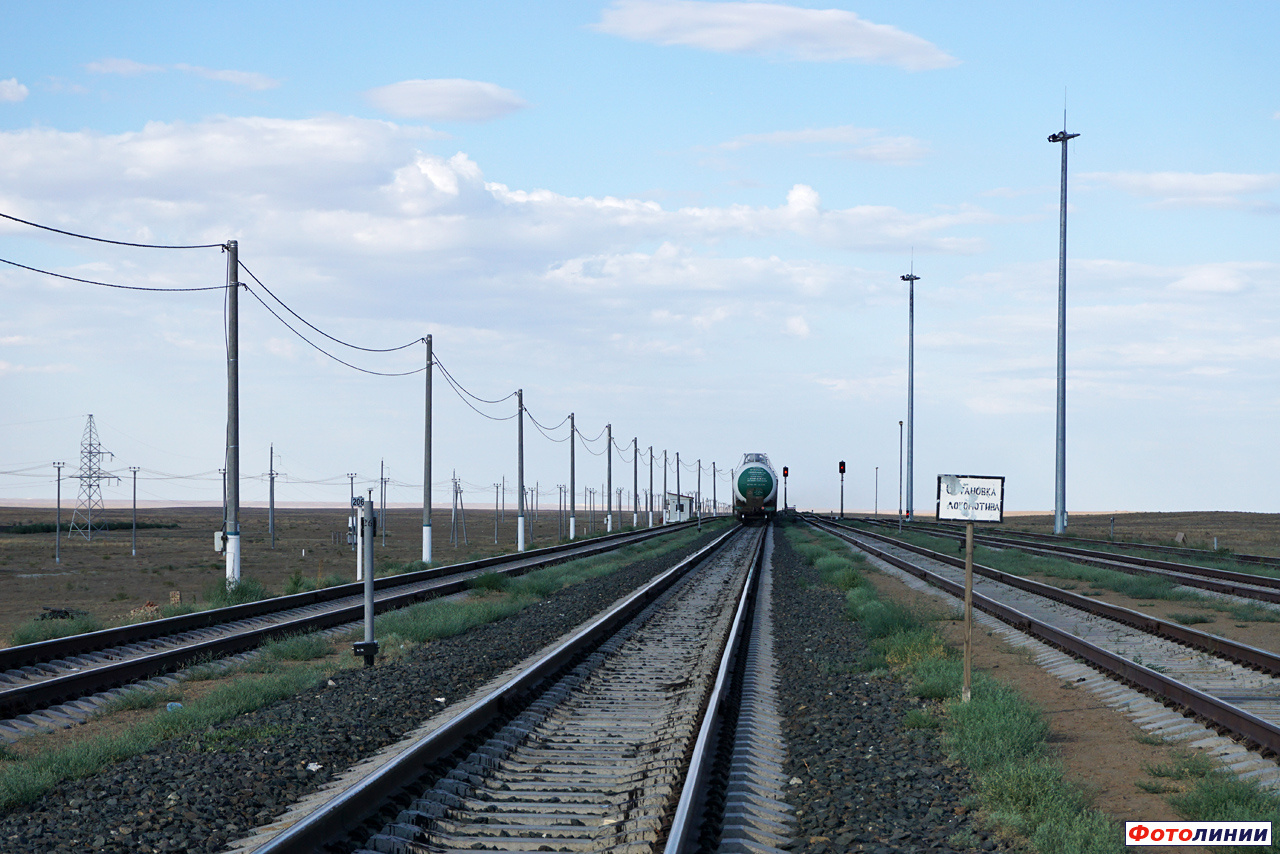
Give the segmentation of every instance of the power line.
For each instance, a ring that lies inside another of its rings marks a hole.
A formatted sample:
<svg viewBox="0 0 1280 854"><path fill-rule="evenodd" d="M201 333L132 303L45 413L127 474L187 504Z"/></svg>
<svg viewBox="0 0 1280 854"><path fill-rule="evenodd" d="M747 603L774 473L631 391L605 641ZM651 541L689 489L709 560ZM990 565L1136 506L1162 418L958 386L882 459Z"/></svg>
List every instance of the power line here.
<svg viewBox="0 0 1280 854"><path fill-rule="evenodd" d="M456 388L462 393L481 403L490 404L496 404L504 402L516 396L514 391L503 397L498 399L486 399L478 396L465 389L457 380L452 377L448 370L438 358L434 358L434 362L440 369L453 383L457 383Z"/></svg>
<svg viewBox="0 0 1280 854"><path fill-rule="evenodd" d="M399 346L387 348L369 348L349 343L325 332L301 316L276 295L251 271L242 262L238 262L240 267L269 295L287 311L297 319L316 332L334 342L350 348L366 352L379 353L392 352L405 349L420 343L424 343L425 338L418 338Z"/></svg>
<svg viewBox="0 0 1280 854"><path fill-rule="evenodd" d="M401 377L420 373L426 370L425 366L403 372L382 372L363 368L348 362L327 351L309 339L290 324L252 289L243 283L239 284L260 303L263 307L292 332L319 352L333 360L348 367L363 373L379 376L392 377Z"/></svg>
<svg viewBox="0 0 1280 854"><path fill-rule="evenodd" d="M528 414L531 421L542 434L551 441L556 442L564 442L568 440L569 436L559 439L554 438L548 434L548 430L555 430L564 425L569 420L569 416L565 416L560 423L552 427L545 427L538 422L526 408L526 413Z"/></svg>
<svg viewBox="0 0 1280 854"><path fill-rule="evenodd" d="M221 243L190 245L170 245L137 243L107 239L69 231L25 220L8 214L0 213L0 217L15 222L36 228L81 239L110 244L140 248L171 249L187 249L220 248L226 245Z"/></svg>
<svg viewBox="0 0 1280 854"><path fill-rule="evenodd" d="M37 268L0 258L0 262L15 267L53 277L85 284L118 289L154 292L186 292L220 290L224 289L226 285L182 288L161 288L124 285L97 281L65 275Z"/></svg>

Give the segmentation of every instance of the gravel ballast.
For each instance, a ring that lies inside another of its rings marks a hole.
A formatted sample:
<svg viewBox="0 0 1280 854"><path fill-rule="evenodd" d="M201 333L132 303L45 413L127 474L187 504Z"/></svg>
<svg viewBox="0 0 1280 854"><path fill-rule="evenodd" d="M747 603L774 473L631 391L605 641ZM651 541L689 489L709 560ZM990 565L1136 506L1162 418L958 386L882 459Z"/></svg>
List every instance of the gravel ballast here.
<svg viewBox="0 0 1280 854"><path fill-rule="evenodd" d="M341 672L334 687L321 688L231 720L203 734L175 739L87 778L58 785L34 803L0 817L0 852L218 852L363 758L397 740L445 707L435 699L458 700L590 617L712 538L709 532L691 546L567 588L513 616L425 646L371 669ZM794 851L816 854L847 852L969 851L949 841L962 831L984 851L998 847L973 822L963 800L972 792L968 773L947 763L933 736L903 727L903 715L919 705L893 677L868 677L856 665L866 650L855 625L845 618L843 594L823 584L775 530L773 558L775 649L782 676L779 692L789 752L787 798L796 807Z"/></svg>
<svg viewBox="0 0 1280 854"><path fill-rule="evenodd" d="M644 560L608 575L573 585L512 616L452 638L439 640L371 669L345 671L335 677L335 687L321 688L231 720L200 736L178 738L116 764L97 775L60 784L32 804L0 817L0 852L82 852L219 851L366 756L396 740L444 708L436 699L459 700L524 658L590 618L624 595L715 537L709 531L692 544L665 556Z"/></svg>
<svg viewBox="0 0 1280 854"><path fill-rule="evenodd" d="M855 624L846 619L844 595L833 586L823 585L815 568L804 563L779 530L775 530L773 554L775 651L781 675L778 703L785 717L791 781L786 797L794 807L797 837L794 851L811 854L968 851L972 848L949 841L960 833L981 850L997 849L997 842L974 825L965 799L973 790L968 772L949 763L935 736L903 726L904 715L921 706L896 677L866 675L857 664L868 650Z"/></svg>

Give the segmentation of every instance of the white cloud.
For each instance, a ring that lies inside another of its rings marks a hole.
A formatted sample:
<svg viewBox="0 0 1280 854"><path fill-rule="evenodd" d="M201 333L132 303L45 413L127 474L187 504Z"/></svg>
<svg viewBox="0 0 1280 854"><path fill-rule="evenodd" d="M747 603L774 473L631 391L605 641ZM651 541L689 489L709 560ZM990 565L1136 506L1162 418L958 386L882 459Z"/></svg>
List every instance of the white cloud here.
<svg viewBox="0 0 1280 854"><path fill-rule="evenodd" d="M24 85L18 82L16 78L12 78L5 80L0 80L0 102L20 102L26 99L29 93L29 89Z"/></svg>
<svg viewBox="0 0 1280 854"><path fill-rule="evenodd" d="M755 145L787 146L800 145L827 145L848 146L823 153L830 156L889 163L905 163L918 160L928 153L928 148L918 140L908 136L891 137L881 135L880 130L846 125L840 126L742 135L719 145L722 150L738 150Z"/></svg>
<svg viewBox="0 0 1280 854"><path fill-rule="evenodd" d="M1164 172L1151 173L1129 172L1094 172L1081 174L1080 179L1105 184L1133 195L1154 199L1156 205L1171 207L1197 207L1258 208L1260 203L1243 200L1242 196L1270 191L1280 187L1280 173L1255 174L1241 173L1186 173Z"/></svg>
<svg viewBox="0 0 1280 854"><path fill-rule="evenodd" d="M786 319L784 327L784 332L789 335L799 338L807 338L810 333L810 328L803 316L793 316Z"/></svg>
<svg viewBox="0 0 1280 854"><path fill-rule="evenodd" d="M121 58L110 58L88 63L84 67L91 73L130 76L174 70L207 79L231 84L255 90L263 90L278 87L281 82L260 73L235 70L220 70L180 63L168 66L145 64L129 59Z"/></svg>
<svg viewBox="0 0 1280 854"><path fill-rule="evenodd" d="M165 70L164 66L144 64L129 59L119 58L109 58L103 60L87 63L84 68L91 73L100 74L112 74L126 76L134 76L146 73L160 72Z"/></svg>
<svg viewBox="0 0 1280 854"><path fill-rule="evenodd" d="M893 65L912 71L946 68L959 62L926 40L891 26L871 23L848 11L833 9L805 9L780 4L748 2L698 2L691 0L616 0L611 7L603 11L600 22L593 27L599 31L635 40L667 45L684 45L717 52L753 54L816 62L853 62Z"/></svg>
<svg viewBox="0 0 1280 854"><path fill-rule="evenodd" d="M173 69L206 79L228 83L254 90L264 90L279 87L280 81L257 72L250 72L234 70L221 70L204 68L180 63L173 65Z"/></svg>
<svg viewBox="0 0 1280 854"><path fill-rule="evenodd" d="M431 120L481 122L498 118L528 105L517 93L491 83L461 79L432 79L428 80L408 80L373 89L365 93L370 103L387 113L398 117Z"/></svg>

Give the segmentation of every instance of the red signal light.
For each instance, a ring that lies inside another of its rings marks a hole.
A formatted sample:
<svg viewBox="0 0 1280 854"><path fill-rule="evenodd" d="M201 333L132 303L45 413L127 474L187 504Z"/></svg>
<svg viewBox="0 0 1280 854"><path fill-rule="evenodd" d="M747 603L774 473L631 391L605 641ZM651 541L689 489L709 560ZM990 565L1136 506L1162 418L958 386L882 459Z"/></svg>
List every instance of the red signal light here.
<svg viewBox="0 0 1280 854"><path fill-rule="evenodd" d="M839 474L845 474L846 470L846 464L843 460L839 462Z"/></svg>
<svg viewBox="0 0 1280 854"><path fill-rule="evenodd" d="M785 479L787 477L789 472L788 467L784 466L783 469L782 473Z"/></svg>

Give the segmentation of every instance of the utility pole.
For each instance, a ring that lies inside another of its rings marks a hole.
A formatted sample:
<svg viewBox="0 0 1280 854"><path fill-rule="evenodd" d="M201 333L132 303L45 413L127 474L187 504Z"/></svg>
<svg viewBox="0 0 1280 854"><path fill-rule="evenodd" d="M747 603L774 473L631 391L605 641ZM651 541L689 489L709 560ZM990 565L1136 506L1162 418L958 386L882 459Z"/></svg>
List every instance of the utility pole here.
<svg viewBox="0 0 1280 854"><path fill-rule="evenodd" d="M569 417L570 431L569 443L570 457L570 467L568 493L569 503L569 521L568 534L571 541L576 538L576 500L575 457L576 433L574 413L570 413Z"/></svg>
<svg viewBox="0 0 1280 854"><path fill-rule="evenodd" d="M875 467L874 507L874 511L873 515L878 516L878 466Z"/></svg>
<svg viewBox="0 0 1280 854"><path fill-rule="evenodd" d="M677 508L679 509L683 504L683 498L681 490L681 475L680 456L679 452L676 452L675 457L675 469L677 493Z"/></svg>
<svg viewBox="0 0 1280 854"><path fill-rule="evenodd" d="M639 496L638 485L638 437L633 437L633 529L638 527Z"/></svg>
<svg viewBox="0 0 1280 854"><path fill-rule="evenodd" d="M350 495L351 507L356 509L354 489L354 479L358 473L347 473L350 483ZM358 515L353 508L352 523L353 529L353 535L359 524ZM353 536L352 547L356 552L359 559L358 546Z"/></svg>
<svg viewBox="0 0 1280 854"><path fill-rule="evenodd" d="M909 348L908 371L908 401L906 451L906 518L913 519L913 380L914 358L914 283L922 277L913 274L913 260L911 271L908 275L900 276L901 280L908 282L909 288Z"/></svg>
<svg viewBox="0 0 1280 854"><path fill-rule="evenodd" d="M55 539L55 562L60 564L60 531L61 527L60 520L60 512L61 508L60 499L61 469L66 465L64 461L52 462L57 471L56 504Z"/></svg>
<svg viewBox="0 0 1280 854"><path fill-rule="evenodd" d="M1060 242L1058 317L1056 445L1054 533L1060 535L1065 533L1067 527L1065 462L1066 458L1066 264L1068 141L1080 135L1066 132L1066 114L1064 108L1064 125L1063 130L1048 137L1048 141L1061 144Z"/></svg>
<svg viewBox="0 0 1280 854"><path fill-rule="evenodd" d="M713 460L712 467L712 490L713 494L712 509L712 515L717 516L718 512L716 494L716 481L717 477L716 472L716 467ZM784 504L784 510L785 508L785 502Z"/></svg>
<svg viewBox="0 0 1280 854"><path fill-rule="evenodd" d="M518 489L519 500L517 518L517 552L525 552L525 541L524 518L525 514L524 497L524 467L523 416L524 408L521 388L517 392L518 414Z"/></svg>
<svg viewBox="0 0 1280 854"><path fill-rule="evenodd" d="M135 466L130 466L129 469L132 474L132 556L136 558L136 533L137 529L136 508L136 476L139 468Z"/></svg>
<svg viewBox="0 0 1280 854"><path fill-rule="evenodd" d="M653 473L654 455L652 444L649 448L649 486L647 499L648 511L648 527L653 528Z"/></svg>
<svg viewBox="0 0 1280 854"><path fill-rule="evenodd" d="M385 461L380 459L380 510L378 518L378 525L382 540L382 545L385 549L386 541L386 505L387 485L388 479L385 475Z"/></svg>
<svg viewBox="0 0 1280 854"><path fill-rule="evenodd" d="M432 337L430 334L423 338L426 348L425 383L424 473L423 516L422 562L429 564L432 559L432 530L431 509L432 487L431 480L432 468Z"/></svg>
<svg viewBox="0 0 1280 854"><path fill-rule="evenodd" d="M699 457L697 463L697 478L696 501L697 516L698 526L698 530L701 531L702 519L702 508L701 479L701 462Z"/></svg>
<svg viewBox="0 0 1280 854"><path fill-rule="evenodd" d="M612 483L612 439L611 424L606 424L607 435L606 450L607 467L606 498L606 532L612 532L612 512L613 506Z"/></svg>
<svg viewBox="0 0 1280 854"><path fill-rule="evenodd" d="M663 526L667 523L668 489L668 452L664 449L663 495L661 506Z"/></svg>
<svg viewBox="0 0 1280 854"><path fill-rule="evenodd" d="M241 564L241 535L239 523L239 465L238 358L238 241L231 240L225 245L228 256L227 273L227 301L228 323L227 330L228 410L226 460L227 470L227 497L226 544L226 584L229 589L239 584Z"/></svg>
<svg viewBox="0 0 1280 854"><path fill-rule="evenodd" d="M271 540L271 549L275 550L274 504L275 492L274 449L273 442L270 446L269 483L269 532Z"/></svg>
<svg viewBox="0 0 1280 854"><path fill-rule="evenodd" d="M495 490L495 514L494 537L495 546L499 541L499 490L500 484L495 482L494 484Z"/></svg>

